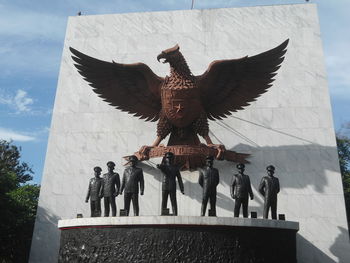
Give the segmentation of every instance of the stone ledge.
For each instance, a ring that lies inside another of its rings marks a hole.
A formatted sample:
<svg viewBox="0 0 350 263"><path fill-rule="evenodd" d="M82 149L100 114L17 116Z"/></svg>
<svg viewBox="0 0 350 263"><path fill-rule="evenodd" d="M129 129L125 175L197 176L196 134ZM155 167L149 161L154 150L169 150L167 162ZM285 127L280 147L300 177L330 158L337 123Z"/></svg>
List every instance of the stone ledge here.
<svg viewBox="0 0 350 263"><path fill-rule="evenodd" d="M60 220L58 222L58 228L62 230L69 228L96 226L114 226L139 225L182 225L186 226L191 225L196 225L200 226L204 225L213 226L231 226L248 227L269 228L288 229L298 231L299 229L299 223L291 221L272 220L264 219L238 218L226 217L210 217L188 216L137 216L139 217L130 216L128 217L109 217L87 218L80 218Z"/></svg>

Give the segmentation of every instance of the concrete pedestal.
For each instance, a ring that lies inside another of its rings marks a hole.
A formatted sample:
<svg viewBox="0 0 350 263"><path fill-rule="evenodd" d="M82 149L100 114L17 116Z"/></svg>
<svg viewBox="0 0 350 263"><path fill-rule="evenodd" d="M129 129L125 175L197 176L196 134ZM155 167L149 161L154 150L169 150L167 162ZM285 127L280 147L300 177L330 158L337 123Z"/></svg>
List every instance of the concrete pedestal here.
<svg viewBox="0 0 350 263"><path fill-rule="evenodd" d="M113 218L96 218L65 220L59 220L59 226L61 233L61 242L58 262L173 262L210 262L265 263L296 263L296 233L299 228L299 224L295 222L257 219L192 217L176 217L166 216L164 217L135 217Z"/></svg>

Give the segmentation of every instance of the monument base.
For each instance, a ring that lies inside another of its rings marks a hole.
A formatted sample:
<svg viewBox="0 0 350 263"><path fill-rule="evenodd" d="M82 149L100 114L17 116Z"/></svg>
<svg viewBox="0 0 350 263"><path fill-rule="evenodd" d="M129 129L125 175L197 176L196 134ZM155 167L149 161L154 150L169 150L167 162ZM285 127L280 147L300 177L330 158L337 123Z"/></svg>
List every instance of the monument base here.
<svg viewBox="0 0 350 263"><path fill-rule="evenodd" d="M164 216L141 216L135 217L83 218L59 221L59 227L61 231L61 239L58 262L237 262L241 263L265 262L272 263L277 262L296 263L296 234L299 228L299 224L295 222L272 220L235 218Z"/></svg>

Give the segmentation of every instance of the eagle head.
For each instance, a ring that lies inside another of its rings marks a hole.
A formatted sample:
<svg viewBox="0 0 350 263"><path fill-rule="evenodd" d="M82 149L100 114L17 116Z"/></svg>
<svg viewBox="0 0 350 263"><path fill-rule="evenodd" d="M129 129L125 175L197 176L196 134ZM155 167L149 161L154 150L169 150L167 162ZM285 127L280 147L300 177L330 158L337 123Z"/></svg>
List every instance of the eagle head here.
<svg viewBox="0 0 350 263"><path fill-rule="evenodd" d="M178 55L180 54L179 49L179 47L177 43L174 47L167 49L163 51L157 56L157 60L160 62L164 63L168 63L172 64L173 63L178 59ZM162 58L162 62L161 60Z"/></svg>

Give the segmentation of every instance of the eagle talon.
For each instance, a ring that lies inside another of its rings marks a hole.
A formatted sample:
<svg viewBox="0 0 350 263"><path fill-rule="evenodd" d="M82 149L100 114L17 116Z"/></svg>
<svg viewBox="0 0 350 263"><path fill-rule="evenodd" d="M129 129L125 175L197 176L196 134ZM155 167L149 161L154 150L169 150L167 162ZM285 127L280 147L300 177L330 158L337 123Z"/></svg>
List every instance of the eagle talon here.
<svg viewBox="0 0 350 263"><path fill-rule="evenodd" d="M149 160L149 151L154 147L150 146L142 146L139 151L135 153L136 156L140 161L145 160Z"/></svg>
<svg viewBox="0 0 350 263"><path fill-rule="evenodd" d="M208 146L215 149L216 151L217 149L217 153L215 157L218 160L223 160L224 158L224 154L226 150L225 146L220 144L208 144Z"/></svg>

